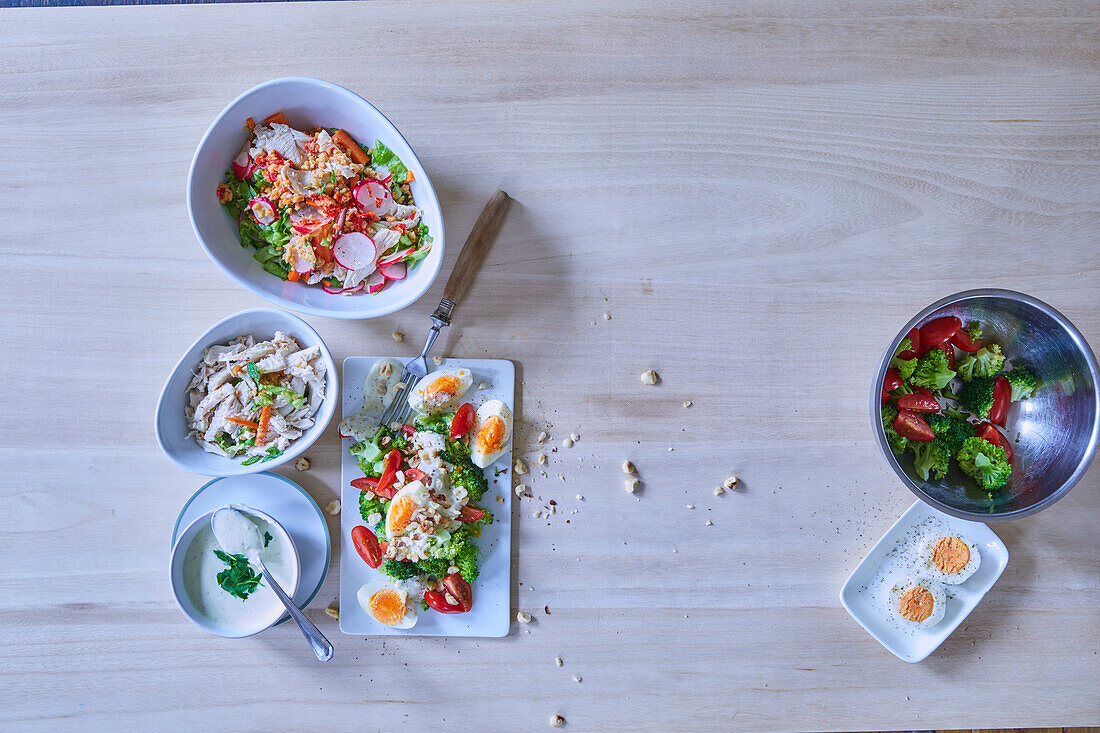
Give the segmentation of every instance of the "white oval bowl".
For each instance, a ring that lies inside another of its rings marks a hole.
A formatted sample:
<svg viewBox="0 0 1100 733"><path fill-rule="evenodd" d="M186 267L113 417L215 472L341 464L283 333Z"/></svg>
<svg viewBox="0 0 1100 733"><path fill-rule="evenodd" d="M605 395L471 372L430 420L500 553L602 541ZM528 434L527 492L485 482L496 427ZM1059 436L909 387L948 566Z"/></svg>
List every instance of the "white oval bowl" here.
<svg viewBox="0 0 1100 733"><path fill-rule="evenodd" d="M187 593L183 581L183 566L187 551L198 532L209 523L215 509L195 519L178 537L171 550L170 565L170 580L174 597L182 613L198 627L211 634L226 638L243 638L257 634L274 625L288 615L285 610L262 618L252 627L233 627L216 624L198 612ZM293 587L282 587L289 597L295 597L301 577L301 566L299 554L291 536L279 522L269 515L253 508L240 506L241 510L265 520L278 531L278 540L285 542L293 558Z"/></svg>
<svg viewBox="0 0 1100 733"><path fill-rule="evenodd" d="M365 99L336 84L312 78L294 77L271 80L248 90L225 107L210 126L199 145L190 168L187 187L187 207L193 229L203 249L216 265L240 286L276 304L299 313L345 319L373 318L396 312L417 300L431 286L442 264L445 244L444 229L438 198L423 166L398 129ZM217 200L216 190L246 138L245 121L249 117L259 121L281 110L291 125L304 130L315 126L343 128L359 142L372 146L378 139L391 149L414 175L411 192L434 241L427 257L410 270L405 280L389 282L379 293L342 296L325 293L321 287L283 281L264 270L252 256L255 250L241 245L237 223Z"/></svg>
<svg viewBox="0 0 1100 733"><path fill-rule="evenodd" d="M336 366L325 343L312 327L295 315L271 308L261 308L238 312L218 322L199 337L183 355L169 376L160 394L154 421L157 441L166 456L183 469L205 476L227 476L253 473L268 470L296 459L319 438L333 417L339 398ZM304 349L318 344L326 367L326 396L314 418L315 423L290 445L286 452L277 458L247 466L241 465L244 457L230 458L207 452L188 434L185 413L187 402L187 388L194 368L201 360L206 348L218 344L223 344L240 335L251 335L260 340L270 340L276 330L283 331L295 339Z"/></svg>

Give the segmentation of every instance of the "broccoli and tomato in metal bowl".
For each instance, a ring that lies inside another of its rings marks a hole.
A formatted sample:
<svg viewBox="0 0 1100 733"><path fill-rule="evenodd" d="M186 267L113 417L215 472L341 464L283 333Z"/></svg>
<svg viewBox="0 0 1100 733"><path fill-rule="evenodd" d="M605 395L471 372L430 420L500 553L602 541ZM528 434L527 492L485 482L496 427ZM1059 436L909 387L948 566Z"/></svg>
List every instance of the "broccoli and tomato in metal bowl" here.
<svg viewBox="0 0 1100 733"><path fill-rule="evenodd" d="M1042 509L1067 492L1084 473L1095 451L1100 427L1096 360L1082 336L1058 311L1028 295L1000 290L978 290L950 296L926 308L899 333L881 361L872 393L872 421L884 456L910 490L935 507L959 517L985 521L1015 518Z"/></svg>

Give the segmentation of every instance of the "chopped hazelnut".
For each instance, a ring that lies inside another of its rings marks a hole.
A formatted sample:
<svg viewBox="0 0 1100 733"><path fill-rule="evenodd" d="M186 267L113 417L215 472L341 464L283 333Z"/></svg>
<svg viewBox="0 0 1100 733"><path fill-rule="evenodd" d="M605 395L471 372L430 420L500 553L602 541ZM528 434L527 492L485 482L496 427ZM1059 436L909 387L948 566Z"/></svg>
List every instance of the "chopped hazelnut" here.
<svg viewBox="0 0 1100 733"><path fill-rule="evenodd" d="M625 460L622 465L622 469L623 473L630 474L634 474L636 471L634 464L630 460Z"/></svg>
<svg viewBox="0 0 1100 733"><path fill-rule="evenodd" d="M683 403L683 408L688 408L692 407L693 403L689 400L685 400Z"/></svg>
<svg viewBox="0 0 1100 733"><path fill-rule="evenodd" d="M629 493L633 493L636 491L639 481L637 478L629 478L625 480L624 485L625 490Z"/></svg>
<svg viewBox="0 0 1100 733"><path fill-rule="evenodd" d="M641 380L644 384L651 385L655 385L659 380L659 375L654 370L650 369L642 373Z"/></svg>
<svg viewBox="0 0 1100 733"><path fill-rule="evenodd" d="M528 613L522 610L517 612L516 618L518 622L526 624L530 623L532 620L532 616Z"/></svg>
<svg viewBox="0 0 1100 733"><path fill-rule="evenodd" d="M543 431L538 434L537 441L538 443L542 443L546 441L548 437L547 432Z"/></svg>
<svg viewBox="0 0 1100 733"><path fill-rule="evenodd" d="M326 511L333 516L339 515L341 508L341 502L338 498L337 500L330 501L326 507Z"/></svg>
<svg viewBox="0 0 1100 733"><path fill-rule="evenodd" d="M528 467L522 459L517 458L514 465L514 472L518 475L523 475L527 473Z"/></svg>
<svg viewBox="0 0 1100 733"><path fill-rule="evenodd" d="M552 715L548 724L552 727L562 727L565 722L564 718L560 715Z"/></svg>
<svg viewBox="0 0 1100 733"><path fill-rule="evenodd" d="M731 490L735 487L739 480L736 475L730 475L724 482L724 487Z"/></svg>
<svg viewBox="0 0 1100 733"><path fill-rule="evenodd" d="M393 331L392 337L395 342L404 342L404 333L397 331Z"/></svg>
<svg viewBox="0 0 1100 733"><path fill-rule="evenodd" d="M308 458L304 457L301 457L296 460L295 464L295 468L300 471L305 471L309 469L311 464Z"/></svg>
<svg viewBox="0 0 1100 733"><path fill-rule="evenodd" d="M571 448L575 442L573 440L567 437L562 440L562 446L566 448Z"/></svg>
<svg viewBox="0 0 1100 733"><path fill-rule="evenodd" d="M335 619L339 620L339 611L338 607L334 601L333 603L326 607L325 611L327 615Z"/></svg>

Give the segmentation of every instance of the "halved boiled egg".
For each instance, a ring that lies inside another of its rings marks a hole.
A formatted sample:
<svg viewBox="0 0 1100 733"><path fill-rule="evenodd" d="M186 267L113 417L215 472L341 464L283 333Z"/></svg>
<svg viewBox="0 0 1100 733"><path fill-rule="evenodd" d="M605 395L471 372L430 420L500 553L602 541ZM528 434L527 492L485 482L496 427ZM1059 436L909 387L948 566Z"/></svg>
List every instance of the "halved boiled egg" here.
<svg viewBox="0 0 1100 733"><path fill-rule="evenodd" d="M469 369L454 367L444 367L430 373L420 380L409 395L409 406L421 414L435 414L453 408L472 385L472 374Z"/></svg>
<svg viewBox="0 0 1100 733"><path fill-rule="evenodd" d="M892 586L889 596L889 608L892 618L906 625L922 628L928 628L938 623L944 618L946 607L946 592L939 583L925 579L911 579Z"/></svg>
<svg viewBox="0 0 1100 733"><path fill-rule="evenodd" d="M947 584L956 585L964 582L976 572L980 565L980 554L976 544L958 536L952 535L933 535L923 542L919 551L921 559L928 573L933 579Z"/></svg>
<svg viewBox="0 0 1100 733"><path fill-rule="evenodd" d="M475 416L474 426L471 432L471 459L475 465L485 468L492 464L504 453L511 438L513 419L511 409L500 400L489 400L478 409Z"/></svg>
<svg viewBox="0 0 1100 733"><path fill-rule="evenodd" d="M412 481L396 493L388 506L387 510L385 527L387 536L391 538L398 537L405 533L418 510L426 506L430 500L429 490L419 481Z"/></svg>
<svg viewBox="0 0 1100 733"><path fill-rule="evenodd" d="M361 607L377 621L387 626L404 629L413 627L418 619L416 605L406 589L396 587L392 584L381 580L377 580L360 587L357 593L357 599Z"/></svg>

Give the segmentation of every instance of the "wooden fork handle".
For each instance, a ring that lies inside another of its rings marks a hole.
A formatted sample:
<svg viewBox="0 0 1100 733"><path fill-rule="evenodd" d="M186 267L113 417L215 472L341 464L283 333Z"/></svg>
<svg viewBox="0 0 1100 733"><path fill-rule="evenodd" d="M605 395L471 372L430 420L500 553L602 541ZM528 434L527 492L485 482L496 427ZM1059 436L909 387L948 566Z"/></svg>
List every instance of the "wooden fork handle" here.
<svg viewBox="0 0 1100 733"><path fill-rule="evenodd" d="M498 190L491 197L483 209L475 223L460 253L444 289L443 298L456 306L464 298L475 275L486 255L510 199L506 192Z"/></svg>

